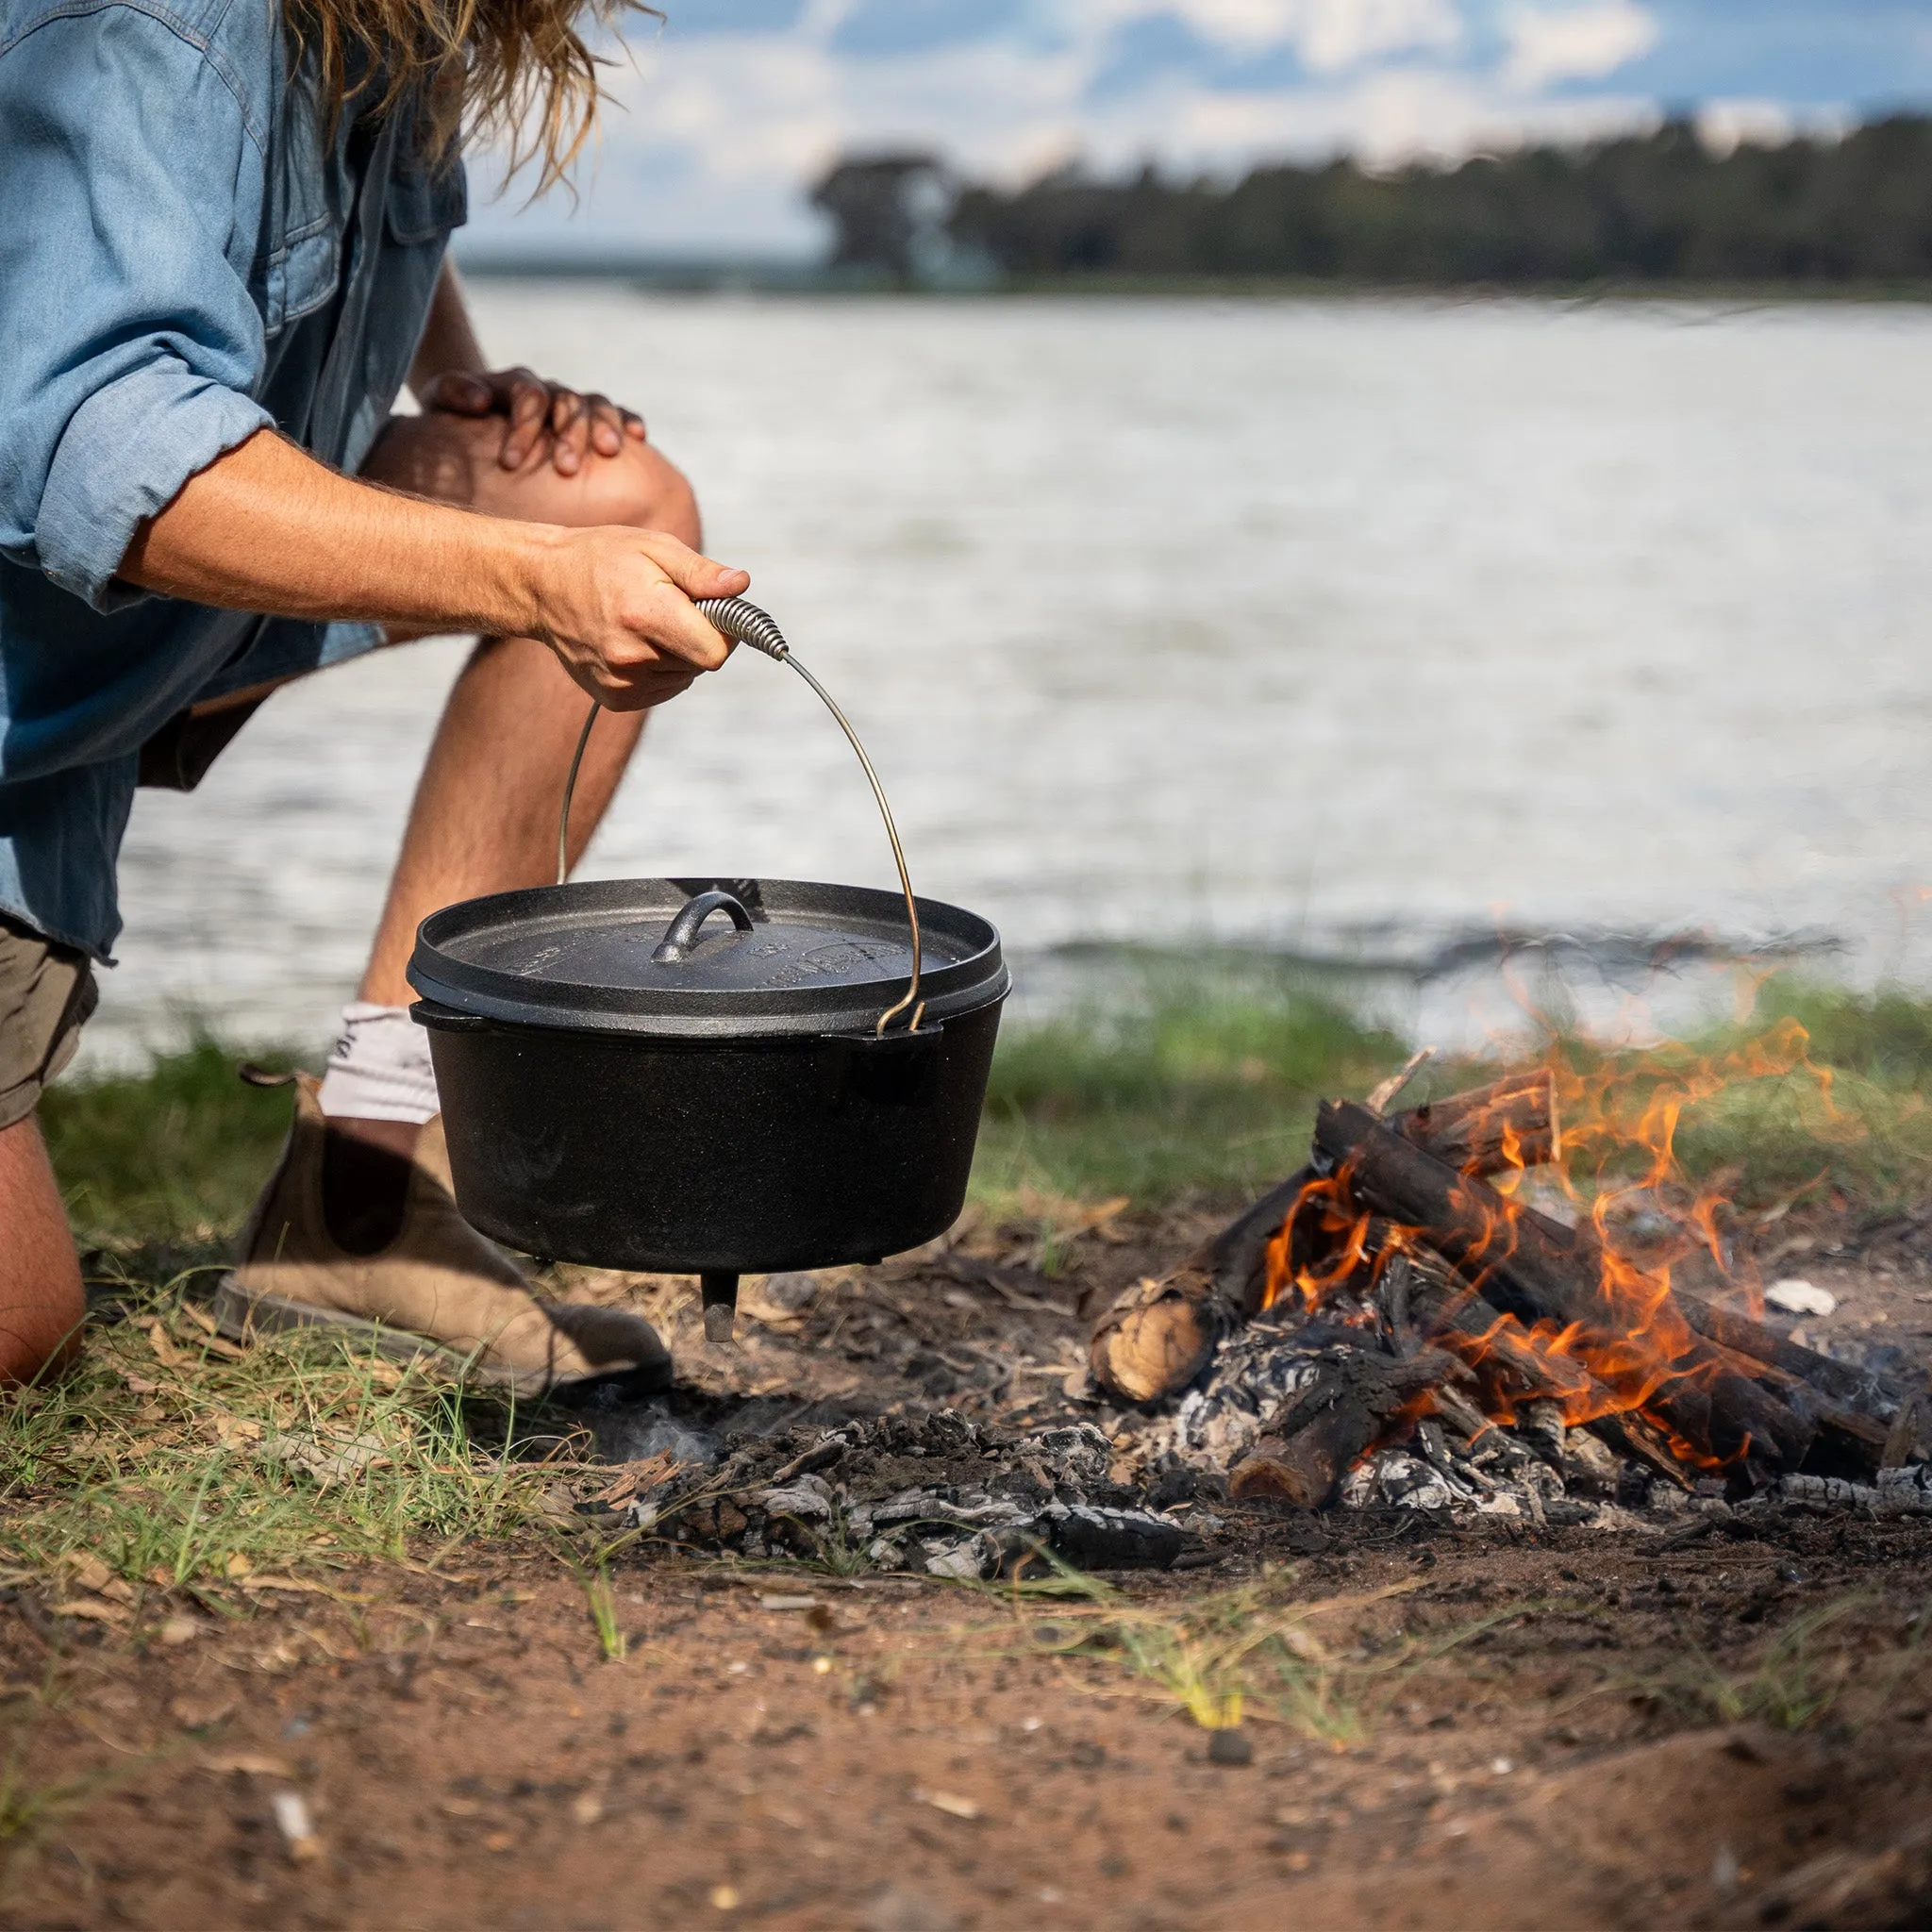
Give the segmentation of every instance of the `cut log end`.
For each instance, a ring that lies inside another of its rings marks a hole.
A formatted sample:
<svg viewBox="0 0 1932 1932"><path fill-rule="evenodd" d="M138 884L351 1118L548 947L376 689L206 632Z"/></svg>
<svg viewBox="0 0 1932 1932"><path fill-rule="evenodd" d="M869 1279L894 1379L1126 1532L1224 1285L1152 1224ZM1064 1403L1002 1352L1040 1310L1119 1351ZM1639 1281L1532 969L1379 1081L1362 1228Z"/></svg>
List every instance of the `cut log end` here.
<svg viewBox="0 0 1932 1932"><path fill-rule="evenodd" d="M1090 1363L1096 1383L1114 1398L1135 1405L1151 1404L1186 1387L1205 1368L1232 1322L1231 1313L1214 1294L1212 1282L1199 1272L1191 1270L1158 1280L1143 1280L1124 1295L1101 1320L1090 1343Z"/></svg>

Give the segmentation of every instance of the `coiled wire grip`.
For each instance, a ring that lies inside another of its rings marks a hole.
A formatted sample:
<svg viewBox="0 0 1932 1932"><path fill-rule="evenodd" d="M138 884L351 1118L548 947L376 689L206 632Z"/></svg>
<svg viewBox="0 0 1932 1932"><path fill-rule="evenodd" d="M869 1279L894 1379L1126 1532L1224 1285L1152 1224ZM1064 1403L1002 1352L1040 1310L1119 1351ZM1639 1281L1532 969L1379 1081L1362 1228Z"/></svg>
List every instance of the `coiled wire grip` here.
<svg viewBox="0 0 1932 1932"><path fill-rule="evenodd" d="M793 654L774 620L760 608L741 597L694 599L694 608L724 637L748 645L797 673L831 713L858 758L878 807L891 848L906 906L910 934L912 961L908 992L879 1017L874 1033L882 1037L889 1023L908 1008L913 1008L908 1030L916 1032L923 1017L924 1003L918 998L923 968L923 946L916 904L904 852L883 785L856 731L831 694ZM563 793L558 838L558 885L566 883L569 868L569 821L575 782L591 734L602 707L593 696L571 763Z"/></svg>

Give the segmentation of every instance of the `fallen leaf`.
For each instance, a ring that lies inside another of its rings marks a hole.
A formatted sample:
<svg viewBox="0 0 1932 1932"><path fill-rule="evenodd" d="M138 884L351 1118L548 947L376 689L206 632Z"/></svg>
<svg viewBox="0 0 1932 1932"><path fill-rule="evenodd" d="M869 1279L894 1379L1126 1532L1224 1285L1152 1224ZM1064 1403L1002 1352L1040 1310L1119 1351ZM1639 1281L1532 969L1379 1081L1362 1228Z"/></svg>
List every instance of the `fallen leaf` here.
<svg viewBox="0 0 1932 1932"><path fill-rule="evenodd" d="M144 1395L159 1392L160 1385L132 1374L125 1374L123 1379L127 1389L133 1393Z"/></svg>
<svg viewBox="0 0 1932 1932"><path fill-rule="evenodd" d="M183 1302L179 1311L188 1319L203 1329L208 1335L212 1336L218 1332L216 1322L210 1313L191 1302Z"/></svg>
<svg viewBox="0 0 1932 1932"><path fill-rule="evenodd" d="M982 1808L974 1802L953 1793L936 1790L915 1790L912 1795L915 1802L923 1804L956 1818L970 1821L979 1819Z"/></svg>
<svg viewBox="0 0 1932 1932"><path fill-rule="evenodd" d="M57 1601L48 1607L53 1615L92 1620L119 1626L131 1624L132 1612L123 1606L95 1596Z"/></svg>
<svg viewBox="0 0 1932 1932"><path fill-rule="evenodd" d="M263 1440L258 1452L263 1459L291 1465L311 1475L321 1489L348 1480L363 1473L392 1466L380 1439L365 1433L353 1437L321 1437L300 1433L280 1433Z"/></svg>
<svg viewBox="0 0 1932 1932"><path fill-rule="evenodd" d="M175 1343L158 1318L151 1318L142 1324L155 1355L165 1367L179 1371L192 1366L193 1358Z"/></svg>
<svg viewBox="0 0 1932 1932"><path fill-rule="evenodd" d="M187 1615L177 1614L169 1617L160 1626L158 1634L160 1642L169 1646L177 1646L192 1641L208 1627L203 1621Z"/></svg>
<svg viewBox="0 0 1932 1932"><path fill-rule="evenodd" d="M672 1476L682 1465L668 1452L660 1452L653 1457L625 1466L608 1487L596 1494L595 1501L613 1506L629 1500L637 1494L658 1487Z"/></svg>
<svg viewBox="0 0 1932 1932"><path fill-rule="evenodd" d="M60 1564L80 1587L95 1594L117 1602L131 1603L135 1597L131 1587L117 1575L98 1557L82 1553L69 1553L60 1559Z"/></svg>
<svg viewBox="0 0 1932 1932"><path fill-rule="evenodd" d="M242 1554L237 1553L230 1556L224 1566L225 1574L232 1579L245 1578L253 1573L253 1563Z"/></svg>
<svg viewBox="0 0 1932 1932"><path fill-rule="evenodd" d="M225 1698L181 1695L171 1700L168 1708L177 1722L189 1728L200 1728L219 1723L237 1708L237 1699L231 1695Z"/></svg>
<svg viewBox="0 0 1932 1932"><path fill-rule="evenodd" d="M326 1594L331 1593L327 1586L311 1580L278 1574L249 1573L239 1579L245 1590L255 1591Z"/></svg>
<svg viewBox="0 0 1932 1932"><path fill-rule="evenodd" d="M439 1807L444 1815L456 1818L468 1818L481 1815L486 1807L481 1803L472 1800L455 1797L442 1799Z"/></svg>

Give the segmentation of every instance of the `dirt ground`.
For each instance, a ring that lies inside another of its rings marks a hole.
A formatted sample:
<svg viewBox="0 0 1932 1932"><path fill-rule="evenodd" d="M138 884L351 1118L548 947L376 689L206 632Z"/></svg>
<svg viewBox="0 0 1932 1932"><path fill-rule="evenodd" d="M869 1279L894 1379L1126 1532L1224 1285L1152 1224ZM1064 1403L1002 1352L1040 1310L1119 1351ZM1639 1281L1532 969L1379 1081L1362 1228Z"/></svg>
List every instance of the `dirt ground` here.
<svg viewBox="0 0 1932 1932"><path fill-rule="evenodd" d="M668 1539L633 1541L608 1567L625 1656L608 1660L570 1545L444 1551L219 1615L188 1595L143 1602L132 1631L51 1613L49 1593L26 1580L0 1593L6 1758L0 1764L0 1921L24 1926L684 1927L739 1923L901 1932L1001 1927L1926 1925L1932 1913L1932 1522L1791 1516L1616 1534L1491 1521L1461 1526L1398 1510L1311 1517L1229 1507L1208 1569L1111 1577L1121 1613L1181 1628L1227 1592L1261 1588L1307 1610L1307 1669L1287 1694L1253 1698L1241 1733L1249 1761L1218 1763L1174 1681L1072 1624L1061 1601L924 1580L693 1557ZM769 1425L926 1405L1018 1424L1121 1419L1074 1401L1084 1314L1117 1285L1184 1252L1207 1221L1188 1217L984 1237L800 1290L780 1280L748 1293L741 1347L705 1351L687 1283L646 1288L684 1365L683 1409L694 1426ZM1916 1224L1777 1230L1773 1267L1835 1289L1843 1306L1807 1335L1881 1338L1922 1363L1932 1333L1932 1272ZM606 1453L623 1454L623 1417L589 1416Z"/></svg>

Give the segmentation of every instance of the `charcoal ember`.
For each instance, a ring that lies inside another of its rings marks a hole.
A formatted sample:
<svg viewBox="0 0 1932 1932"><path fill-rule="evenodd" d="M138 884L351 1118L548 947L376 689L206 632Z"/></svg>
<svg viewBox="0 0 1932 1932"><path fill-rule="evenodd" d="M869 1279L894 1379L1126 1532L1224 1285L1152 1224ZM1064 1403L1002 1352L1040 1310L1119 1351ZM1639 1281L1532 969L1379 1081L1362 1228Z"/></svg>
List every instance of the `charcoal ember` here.
<svg viewBox="0 0 1932 1932"><path fill-rule="evenodd" d="M1612 1501L1618 1497L1624 1466L1612 1451L1595 1436L1583 1429L1573 1429L1566 1433L1562 1462L1565 1489L1570 1493L1587 1500Z"/></svg>
<svg viewBox="0 0 1932 1932"><path fill-rule="evenodd" d="M1145 1487L1145 1497L1148 1507L1157 1510L1164 1510L1193 1501L1200 1490L1200 1473L1171 1455L1165 1461L1165 1466L1157 1470Z"/></svg>
<svg viewBox="0 0 1932 1932"><path fill-rule="evenodd" d="M944 1524L968 1528L1023 1521L1025 1513L1008 1500L979 1491L948 1492L938 1490L907 1491L873 1504L850 1507L846 1521L861 1533L917 1525Z"/></svg>
<svg viewBox="0 0 1932 1932"><path fill-rule="evenodd" d="M1074 1567L1084 1569L1170 1568L1178 1557L1198 1547L1199 1540L1175 1523L1144 1510L1055 1504L1043 1508L1036 1520L1054 1552Z"/></svg>
<svg viewBox="0 0 1932 1932"><path fill-rule="evenodd" d="M1251 1323L1223 1344L1205 1381L1183 1395L1169 1415L1158 1418L1141 1437L1154 1460L1171 1456L1197 1469L1225 1471L1261 1434L1265 1419L1283 1407L1316 1380L1320 1352L1332 1336L1328 1324L1307 1324L1287 1309Z"/></svg>
<svg viewBox="0 0 1932 1932"><path fill-rule="evenodd" d="M1777 1481L1773 1493L1785 1505L1817 1512L1862 1510L1877 1516L1932 1516L1932 1491L1916 1482L1867 1484L1836 1478L1803 1474L1787 1474ZM1880 1472L1881 1476L1906 1474L1900 1472Z"/></svg>
<svg viewBox="0 0 1932 1932"><path fill-rule="evenodd" d="M1541 1504L1548 1525L1557 1527L1578 1526L1594 1523L1600 1514L1597 1506L1581 1499L1558 1495L1545 1498Z"/></svg>
<svg viewBox="0 0 1932 1932"><path fill-rule="evenodd" d="M1875 1477L1875 1486L1882 1491L1914 1491L1932 1495L1932 1464L1919 1463L1899 1467L1879 1470Z"/></svg>
<svg viewBox="0 0 1932 1932"><path fill-rule="evenodd" d="M1022 1438L1016 1447L1021 1454L1035 1459L1057 1482L1085 1488L1106 1481L1112 1455L1108 1438L1092 1423L1084 1421L1071 1424L1040 1430Z"/></svg>

